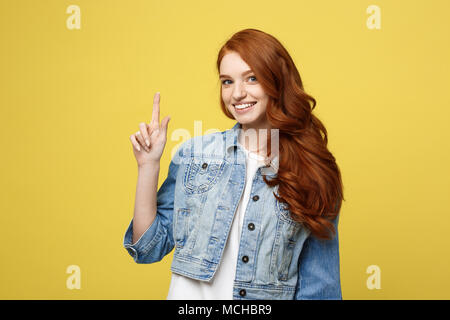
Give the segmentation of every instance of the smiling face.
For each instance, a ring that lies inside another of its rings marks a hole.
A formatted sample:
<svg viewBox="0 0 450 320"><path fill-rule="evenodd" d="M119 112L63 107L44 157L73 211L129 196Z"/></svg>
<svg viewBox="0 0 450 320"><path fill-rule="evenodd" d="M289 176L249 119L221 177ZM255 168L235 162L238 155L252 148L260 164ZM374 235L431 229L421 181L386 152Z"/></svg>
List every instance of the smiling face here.
<svg viewBox="0 0 450 320"><path fill-rule="evenodd" d="M254 73L237 52L231 52L223 56L220 65L220 75L222 94L222 99L226 107L236 120L241 123L244 130L251 128L258 129L270 127L265 113L269 97L264 91L256 78Z"/></svg>

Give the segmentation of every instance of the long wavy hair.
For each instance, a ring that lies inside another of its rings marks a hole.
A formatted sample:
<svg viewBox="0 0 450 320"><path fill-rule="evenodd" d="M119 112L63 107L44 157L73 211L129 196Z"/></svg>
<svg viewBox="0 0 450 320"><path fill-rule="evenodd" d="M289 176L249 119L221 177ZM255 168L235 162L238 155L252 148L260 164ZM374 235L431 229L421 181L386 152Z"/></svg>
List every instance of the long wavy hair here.
<svg viewBox="0 0 450 320"><path fill-rule="evenodd" d="M273 128L279 128L279 168L276 177L270 180L263 177L266 184L271 187L278 186L278 194L273 193L277 200L286 205L293 220L303 224L310 230L312 235L320 239L331 239L330 230L334 236L336 231L332 222L340 212L343 196L343 187L340 171L333 155L327 148L328 140L327 131L322 123L312 112L316 105L316 100L304 91L300 75L290 55L281 43L273 36L257 29L245 29L236 33L223 45L218 54L217 69L219 73L221 60L227 53L236 52L249 65L265 92L269 97L266 113L267 119ZM234 119L221 98L221 109L228 118Z"/></svg>

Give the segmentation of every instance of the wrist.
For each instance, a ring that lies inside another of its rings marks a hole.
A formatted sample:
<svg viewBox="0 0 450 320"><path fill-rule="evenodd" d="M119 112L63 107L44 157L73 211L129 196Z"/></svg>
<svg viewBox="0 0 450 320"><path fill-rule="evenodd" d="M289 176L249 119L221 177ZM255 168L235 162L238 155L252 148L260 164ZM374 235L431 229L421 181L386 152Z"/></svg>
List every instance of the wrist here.
<svg viewBox="0 0 450 320"><path fill-rule="evenodd" d="M156 160L154 161L146 162L146 163L139 165L138 166L138 170L140 170L159 169L160 165L160 161Z"/></svg>

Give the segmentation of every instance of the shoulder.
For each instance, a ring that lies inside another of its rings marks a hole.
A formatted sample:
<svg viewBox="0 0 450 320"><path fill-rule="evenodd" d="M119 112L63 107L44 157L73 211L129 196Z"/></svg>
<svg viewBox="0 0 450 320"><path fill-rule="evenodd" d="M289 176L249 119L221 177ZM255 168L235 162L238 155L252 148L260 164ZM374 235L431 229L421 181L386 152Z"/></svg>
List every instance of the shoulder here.
<svg viewBox="0 0 450 320"><path fill-rule="evenodd" d="M202 157L223 157L223 152L225 149L225 137L227 130L221 131L214 132L199 136L189 138L180 144L175 154L177 156L181 158Z"/></svg>

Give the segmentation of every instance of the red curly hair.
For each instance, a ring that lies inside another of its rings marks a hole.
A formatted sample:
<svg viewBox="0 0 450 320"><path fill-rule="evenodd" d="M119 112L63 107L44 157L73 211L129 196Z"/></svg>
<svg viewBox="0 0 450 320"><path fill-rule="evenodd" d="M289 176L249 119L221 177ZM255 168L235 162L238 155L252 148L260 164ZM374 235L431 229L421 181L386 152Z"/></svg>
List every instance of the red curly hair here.
<svg viewBox="0 0 450 320"><path fill-rule="evenodd" d="M254 29L245 29L234 34L222 47L219 52L217 62L217 69L219 73L221 60L227 53L236 52L248 64L255 74L264 91L269 97L266 113L267 118L272 127L279 129L279 166L277 177L268 181L264 175L264 182L271 187L278 186L278 195L274 192L276 199L287 206L293 220L305 225L317 239L331 239L329 231L336 235L332 222L338 215L343 199L343 187L340 171L334 157L327 148L328 141L327 132L323 124L312 112L316 104L316 100L305 92L300 75L290 55L280 42L274 37L262 31ZM228 118L234 118L220 97L222 111Z"/></svg>

